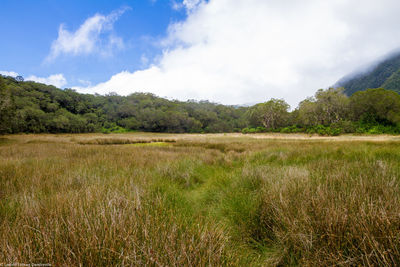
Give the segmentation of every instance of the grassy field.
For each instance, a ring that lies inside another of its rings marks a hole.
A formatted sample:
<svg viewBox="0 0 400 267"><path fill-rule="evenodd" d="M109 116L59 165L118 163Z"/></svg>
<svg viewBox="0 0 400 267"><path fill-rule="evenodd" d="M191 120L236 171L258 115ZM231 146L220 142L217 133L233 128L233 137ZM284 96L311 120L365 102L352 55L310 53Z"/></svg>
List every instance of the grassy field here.
<svg viewBox="0 0 400 267"><path fill-rule="evenodd" d="M243 135L239 134L181 135L136 133L132 134L36 135L13 135L0 137L0 263L50 263L54 266L143 266L357 266L400 266L400 138L389 136L364 136L310 137L306 135Z"/></svg>

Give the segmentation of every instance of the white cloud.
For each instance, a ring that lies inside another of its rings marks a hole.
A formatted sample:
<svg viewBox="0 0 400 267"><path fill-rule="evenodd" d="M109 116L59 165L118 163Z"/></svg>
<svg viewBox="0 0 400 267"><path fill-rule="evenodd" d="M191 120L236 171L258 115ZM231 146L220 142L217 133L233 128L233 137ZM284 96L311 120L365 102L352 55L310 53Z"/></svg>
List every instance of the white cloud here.
<svg viewBox="0 0 400 267"><path fill-rule="evenodd" d="M59 88L67 84L67 81L63 74L54 74L47 77L38 77L34 75L28 76L30 77L25 78L26 81L32 81L49 85L53 85ZM15 77L16 77L20 75L16 72L12 71L0 71L0 75ZM90 86L90 83L85 83L85 85Z"/></svg>
<svg viewBox="0 0 400 267"><path fill-rule="evenodd" d="M172 3L173 3L172 8L173 6L173 9L177 10L185 8L188 12L192 11L194 9L200 5L200 4L204 2L203 0L183 0L182 2L178 2L174 0Z"/></svg>
<svg viewBox="0 0 400 267"><path fill-rule="evenodd" d="M212 0L206 1L186 0L182 3L188 11L187 20L170 25L167 36L161 42L164 47L163 54L146 69L132 72L124 71L113 76L107 81L88 88L77 88L81 91L104 93L115 91L120 94L127 94L137 91L151 92L161 96L180 99L207 99L227 104L249 103L265 101L270 98L284 98L294 107L307 96L313 95L316 90L332 85L342 76L400 46L400 17L397 12L400 8L400 0L355 0L351 1L341 0L322 1L318 0L294 0L290 1L276 0Z"/></svg>
<svg viewBox="0 0 400 267"><path fill-rule="evenodd" d="M48 61L53 60L62 54L77 55L97 53L104 55L111 54L114 48L120 49L124 46L123 41L121 38L113 34L113 23L129 8L125 7L115 11L108 15L97 14L87 19L74 33L67 30L64 24L61 24L59 28L58 37L52 44L50 53L46 59Z"/></svg>
<svg viewBox="0 0 400 267"><path fill-rule="evenodd" d="M4 76L7 76L16 77L20 75L16 72L12 71L0 71L0 74Z"/></svg>
<svg viewBox="0 0 400 267"><path fill-rule="evenodd" d="M63 74L56 74L46 77L38 77L34 75L31 75L24 80L37 82L39 83L43 83L48 85L52 85L56 87L60 88L67 84L67 81Z"/></svg>
<svg viewBox="0 0 400 267"><path fill-rule="evenodd" d="M190 10L196 7L202 2L204 1L201 0L183 0L183 4L185 7L185 8Z"/></svg>

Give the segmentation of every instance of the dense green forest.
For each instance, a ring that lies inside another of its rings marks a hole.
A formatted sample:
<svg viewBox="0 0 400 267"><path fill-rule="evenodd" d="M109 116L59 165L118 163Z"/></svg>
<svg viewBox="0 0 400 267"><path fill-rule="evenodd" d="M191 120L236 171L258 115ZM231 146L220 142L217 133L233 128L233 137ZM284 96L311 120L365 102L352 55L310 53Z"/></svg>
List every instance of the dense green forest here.
<svg viewBox="0 0 400 267"><path fill-rule="evenodd" d="M289 113L289 105L282 100L272 99L267 102L258 104L250 108L246 114L252 128L243 129L243 132L276 131L285 133L298 132L316 133L322 135L337 135L343 133L367 133L376 134L383 133L396 134L400 133L400 95L394 91L388 90L381 88L359 91L348 97L344 92L344 88L330 88L326 90L319 89L314 96L302 101L296 109Z"/></svg>
<svg viewBox="0 0 400 267"><path fill-rule="evenodd" d="M148 93L135 93L128 96L120 96L116 94L100 95L82 94L70 89L61 90L55 87L33 82L25 82L21 79L0 76L0 133L53 133L114 132L137 131L188 133L238 132L246 133L267 132L281 132L286 133L299 132L316 133L322 135L337 135L343 133L387 133L396 134L400 133L400 96L397 92L381 88L359 91L347 97L343 88L331 88L317 91L315 95L301 102L297 108L291 111L289 106L283 99L274 99L249 107L229 106L203 101L181 101L164 99Z"/></svg>
<svg viewBox="0 0 400 267"><path fill-rule="evenodd" d="M125 97L116 94L100 95L82 94L70 89L63 90L50 86L33 82L27 82L19 81L11 77L0 77L0 112L1 116L0 131L4 133L30 132L37 133L43 132L56 133L108 132L113 131L136 130L142 131L165 132L229 132L238 131L246 126L244 115L248 108L221 105L204 101L190 101L184 102L167 100L148 93L135 93Z"/></svg>

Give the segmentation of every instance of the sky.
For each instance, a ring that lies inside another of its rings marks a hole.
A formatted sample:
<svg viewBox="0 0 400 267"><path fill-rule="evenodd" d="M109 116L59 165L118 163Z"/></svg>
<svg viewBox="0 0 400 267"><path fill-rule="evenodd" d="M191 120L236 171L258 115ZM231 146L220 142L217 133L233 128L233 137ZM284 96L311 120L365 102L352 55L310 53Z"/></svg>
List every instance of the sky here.
<svg viewBox="0 0 400 267"><path fill-rule="evenodd" d="M111 92L126 95L136 92L150 92L169 99L188 100L207 100L224 104L252 104L266 101L272 98L283 98L294 108L305 98L311 96L320 88L327 88L344 76L366 66L400 48L400 15L400 1L394 0L155 0L57 0L1 0L0 17L0 74L13 76L22 75L25 79L53 85L62 88L73 88L79 92L106 94Z"/></svg>

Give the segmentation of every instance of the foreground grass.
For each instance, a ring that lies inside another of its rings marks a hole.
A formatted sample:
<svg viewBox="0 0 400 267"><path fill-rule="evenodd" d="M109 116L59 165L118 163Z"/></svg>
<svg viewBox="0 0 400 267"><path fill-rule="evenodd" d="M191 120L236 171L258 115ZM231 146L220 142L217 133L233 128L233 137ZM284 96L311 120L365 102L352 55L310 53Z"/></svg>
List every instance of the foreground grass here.
<svg viewBox="0 0 400 267"><path fill-rule="evenodd" d="M169 135L131 134L127 135L50 135L6 136L0 141L0 263L51 263L56 266L156 265L169 266L243 265L260 266L298 265L305 266L349 266L366 265L395 266L400 264L400 141L379 138L366 141L347 139L263 139L227 135Z"/></svg>

